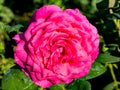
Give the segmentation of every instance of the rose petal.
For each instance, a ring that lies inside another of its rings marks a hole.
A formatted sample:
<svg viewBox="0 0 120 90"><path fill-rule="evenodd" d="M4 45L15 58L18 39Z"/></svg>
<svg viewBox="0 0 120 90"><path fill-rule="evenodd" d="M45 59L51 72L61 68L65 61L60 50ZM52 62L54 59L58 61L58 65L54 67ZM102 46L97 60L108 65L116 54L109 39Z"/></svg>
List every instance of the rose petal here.
<svg viewBox="0 0 120 90"><path fill-rule="evenodd" d="M59 7L55 5L50 5L52 6L44 6L36 11L34 14L33 19L35 20L37 20L41 18L47 19L46 18L53 13L60 11L62 11Z"/></svg>

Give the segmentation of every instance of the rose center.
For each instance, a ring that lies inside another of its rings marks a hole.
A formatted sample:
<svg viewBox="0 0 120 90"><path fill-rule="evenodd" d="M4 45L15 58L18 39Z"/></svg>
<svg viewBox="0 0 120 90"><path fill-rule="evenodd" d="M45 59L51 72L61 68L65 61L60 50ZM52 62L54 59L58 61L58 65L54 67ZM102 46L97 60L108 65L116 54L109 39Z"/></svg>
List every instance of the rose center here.
<svg viewBox="0 0 120 90"><path fill-rule="evenodd" d="M58 47L56 51L59 52L60 55L64 55L65 53L64 47L59 47L59 49Z"/></svg>

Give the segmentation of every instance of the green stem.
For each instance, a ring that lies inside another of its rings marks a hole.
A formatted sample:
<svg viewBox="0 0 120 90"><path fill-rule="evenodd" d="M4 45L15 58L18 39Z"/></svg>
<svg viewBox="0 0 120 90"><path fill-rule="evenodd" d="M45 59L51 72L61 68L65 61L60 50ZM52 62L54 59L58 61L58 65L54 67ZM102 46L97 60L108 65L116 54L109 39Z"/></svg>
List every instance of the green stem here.
<svg viewBox="0 0 120 90"><path fill-rule="evenodd" d="M111 64L107 65L109 66L110 70L114 83L116 90L119 90L118 85L118 83L113 69L113 65Z"/></svg>

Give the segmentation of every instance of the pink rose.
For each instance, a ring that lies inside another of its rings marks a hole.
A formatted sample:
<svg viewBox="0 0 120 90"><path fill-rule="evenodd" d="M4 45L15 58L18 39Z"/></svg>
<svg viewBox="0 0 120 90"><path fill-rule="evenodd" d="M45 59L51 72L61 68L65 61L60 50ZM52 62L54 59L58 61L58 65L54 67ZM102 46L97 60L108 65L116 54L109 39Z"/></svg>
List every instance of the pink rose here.
<svg viewBox="0 0 120 90"><path fill-rule="evenodd" d="M17 34L14 38L15 41L16 39L17 44L14 55L16 63L20 66L25 73L34 81L34 83L44 88L47 88L54 84L57 84L64 83L68 84L74 80L74 79L83 77L83 76L87 75L90 70L92 64L96 58L98 54L99 48L98 50L99 42L99 37L97 31L97 29L91 24L90 23L85 16L80 13L78 9L71 9L61 10L58 6L52 5L47 5L49 6L44 6L36 11L33 16L26 31L25 32L21 34Z"/></svg>

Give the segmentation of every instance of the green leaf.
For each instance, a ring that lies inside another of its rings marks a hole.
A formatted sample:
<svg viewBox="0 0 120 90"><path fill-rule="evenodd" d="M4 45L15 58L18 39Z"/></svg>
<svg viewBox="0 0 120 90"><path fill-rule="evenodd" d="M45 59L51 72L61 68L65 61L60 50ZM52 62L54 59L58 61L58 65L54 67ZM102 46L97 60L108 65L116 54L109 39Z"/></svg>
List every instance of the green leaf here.
<svg viewBox="0 0 120 90"><path fill-rule="evenodd" d="M115 84L114 86L114 82L113 82L109 84L104 87L103 90L114 90Z"/></svg>
<svg viewBox="0 0 120 90"><path fill-rule="evenodd" d="M79 90L91 90L91 84L87 81L82 81L82 80L78 83L80 83Z"/></svg>
<svg viewBox="0 0 120 90"><path fill-rule="evenodd" d="M76 80L72 82L72 83L67 86L67 90L91 90L91 84L87 81L79 79Z"/></svg>
<svg viewBox="0 0 120 90"><path fill-rule="evenodd" d="M72 83L67 86L67 90L78 90L78 84L75 82L77 81L73 81Z"/></svg>
<svg viewBox="0 0 120 90"><path fill-rule="evenodd" d="M0 4L3 4L4 2L4 0L0 0Z"/></svg>
<svg viewBox="0 0 120 90"><path fill-rule="evenodd" d="M15 31L19 32L19 29L24 26L19 24L18 25L12 26L8 26L6 27L6 31L9 33Z"/></svg>
<svg viewBox="0 0 120 90"><path fill-rule="evenodd" d="M52 86L48 89L51 90L67 90L65 88L65 84L56 84Z"/></svg>
<svg viewBox="0 0 120 90"><path fill-rule="evenodd" d="M38 86L35 85L30 78L27 77L21 70L17 69L11 69L3 76L2 83L2 90L37 90Z"/></svg>
<svg viewBox="0 0 120 90"><path fill-rule="evenodd" d="M3 32L4 28L5 30L6 25L2 23L0 23L0 33Z"/></svg>
<svg viewBox="0 0 120 90"><path fill-rule="evenodd" d="M120 57L116 57L106 53L102 54L100 54L97 59L98 62L103 63L113 63L120 62Z"/></svg>
<svg viewBox="0 0 120 90"><path fill-rule="evenodd" d="M93 62L95 63L93 64L91 69L89 73L88 72L88 76L87 74L86 76L81 79L84 79L86 80L91 79L97 77L101 75L106 71L106 67L101 64L97 62Z"/></svg>
<svg viewBox="0 0 120 90"><path fill-rule="evenodd" d="M114 90L116 86L114 82L113 82L111 83L110 83L103 88L103 90ZM120 83L120 82L116 82L118 85L119 87Z"/></svg>
<svg viewBox="0 0 120 90"><path fill-rule="evenodd" d="M113 13L112 15L117 18L120 18L120 13Z"/></svg>
<svg viewBox="0 0 120 90"><path fill-rule="evenodd" d="M0 5L0 17L2 22L5 23L10 23L14 17L14 15L12 11L12 10L7 7L3 5ZM4 3L4 2L3 1L3 3Z"/></svg>

